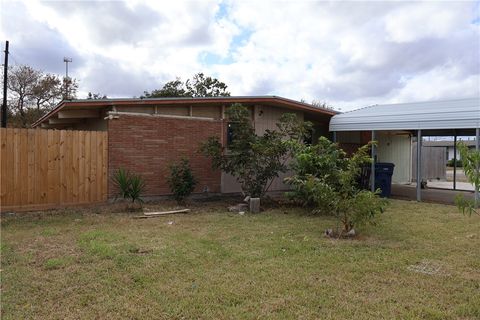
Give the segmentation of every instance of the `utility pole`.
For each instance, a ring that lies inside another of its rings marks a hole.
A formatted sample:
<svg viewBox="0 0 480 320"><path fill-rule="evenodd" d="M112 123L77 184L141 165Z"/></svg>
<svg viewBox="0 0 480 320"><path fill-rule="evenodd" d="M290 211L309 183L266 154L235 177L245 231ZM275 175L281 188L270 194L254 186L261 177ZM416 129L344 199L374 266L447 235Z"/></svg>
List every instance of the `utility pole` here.
<svg viewBox="0 0 480 320"><path fill-rule="evenodd" d="M1 127L6 128L7 124L7 90L8 70L8 64L9 46L9 42L8 40L6 41L5 50L4 75L4 80L3 78L4 83L3 90L3 97L2 112L2 116Z"/></svg>
<svg viewBox="0 0 480 320"><path fill-rule="evenodd" d="M64 57L63 61L65 62L66 66L65 86L65 94L64 99L69 99L69 85L68 68L68 63L70 63L72 62L72 58Z"/></svg>

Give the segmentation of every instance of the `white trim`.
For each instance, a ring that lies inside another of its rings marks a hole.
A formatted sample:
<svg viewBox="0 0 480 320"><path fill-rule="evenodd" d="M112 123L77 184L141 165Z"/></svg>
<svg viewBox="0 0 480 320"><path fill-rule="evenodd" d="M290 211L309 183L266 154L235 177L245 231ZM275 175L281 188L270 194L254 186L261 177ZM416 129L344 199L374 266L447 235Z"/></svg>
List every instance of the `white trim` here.
<svg viewBox="0 0 480 320"><path fill-rule="evenodd" d="M203 117L185 116L172 115L152 114L141 113L129 112L116 112L110 111L107 113L108 115L117 116L125 115L134 116L153 117L177 119L188 120L197 120L204 121L219 122L223 121L220 119L216 119Z"/></svg>

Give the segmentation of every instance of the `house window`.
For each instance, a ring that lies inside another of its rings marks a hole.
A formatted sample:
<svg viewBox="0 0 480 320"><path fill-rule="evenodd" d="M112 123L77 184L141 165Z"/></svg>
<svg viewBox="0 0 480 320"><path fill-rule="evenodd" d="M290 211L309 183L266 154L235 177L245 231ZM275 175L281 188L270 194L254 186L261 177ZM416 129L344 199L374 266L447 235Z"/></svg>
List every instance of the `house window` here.
<svg viewBox="0 0 480 320"><path fill-rule="evenodd" d="M231 122L227 124L227 145L229 145L233 142L234 138L234 132L236 124Z"/></svg>

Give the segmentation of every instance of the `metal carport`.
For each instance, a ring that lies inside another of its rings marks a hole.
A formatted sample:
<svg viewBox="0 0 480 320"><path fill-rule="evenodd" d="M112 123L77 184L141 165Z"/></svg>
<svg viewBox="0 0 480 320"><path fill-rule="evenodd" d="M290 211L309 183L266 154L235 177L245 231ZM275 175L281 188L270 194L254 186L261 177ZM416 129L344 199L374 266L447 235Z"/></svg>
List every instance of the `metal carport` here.
<svg viewBox="0 0 480 320"><path fill-rule="evenodd" d="M416 172L417 178L416 195L417 201L421 201L421 165L421 156L422 136L476 136L476 149L479 150L480 134L480 97L462 99L395 104L375 105L336 115L331 119L329 129L335 137L337 132L348 131L371 131L373 141L376 131L388 131L397 130L408 131L417 136L417 142ZM372 180L373 180L375 167L372 162ZM475 198L479 199L478 190L475 190ZM375 155L375 148L372 148L372 159ZM372 190L374 187L374 180L372 182Z"/></svg>

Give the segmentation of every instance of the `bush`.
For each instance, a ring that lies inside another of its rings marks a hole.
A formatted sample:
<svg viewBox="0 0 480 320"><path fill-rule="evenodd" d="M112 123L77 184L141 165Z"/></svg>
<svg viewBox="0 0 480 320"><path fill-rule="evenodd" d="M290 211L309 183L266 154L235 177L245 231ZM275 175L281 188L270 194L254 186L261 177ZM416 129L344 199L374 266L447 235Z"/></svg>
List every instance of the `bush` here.
<svg viewBox="0 0 480 320"><path fill-rule="evenodd" d="M131 199L132 203L137 202L143 202L141 196L145 188L145 183L143 179L140 175L129 173L131 172L122 168L119 168L114 174L112 178L113 184L120 190L116 197L121 197L124 199Z"/></svg>
<svg viewBox="0 0 480 320"><path fill-rule="evenodd" d="M470 150L465 143L459 143L458 148L464 163L464 171L467 178L470 183L472 183L476 191L480 193L480 151L474 149ZM479 204L478 199L470 200L464 198L463 194L458 194L455 200L456 204L460 211L464 214L472 215L474 213L480 215Z"/></svg>
<svg viewBox="0 0 480 320"><path fill-rule="evenodd" d="M349 234L355 226L359 226L367 223L374 224L374 219L377 214L383 212L388 200L378 197L379 191L374 192L360 189L356 183L364 165L372 161L367 154L371 144L362 147L348 159L346 153L327 139L322 136L316 146L300 146L294 156L292 166L295 175L284 180L294 189L286 194L292 200L300 203L305 206L311 207L314 213L330 214L336 217L343 227L341 231L337 230L336 234L343 235Z"/></svg>
<svg viewBox="0 0 480 320"><path fill-rule="evenodd" d="M456 167L463 167L462 162L462 160L461 159L457 159L456 162ZM447 166L452 167L454 166L454 159L452 159L447 161Z"/></svg>
<svg viewBox="0 0 480 320"><path fill-rule="evenodd" d="M193 175L188 159L183 159L177 164L172 164L170 167L170 176L168 180L171 192L172 192L175 200L179 203L184 203L184 201L193 191L197 183L197 181Z"/></svg>

